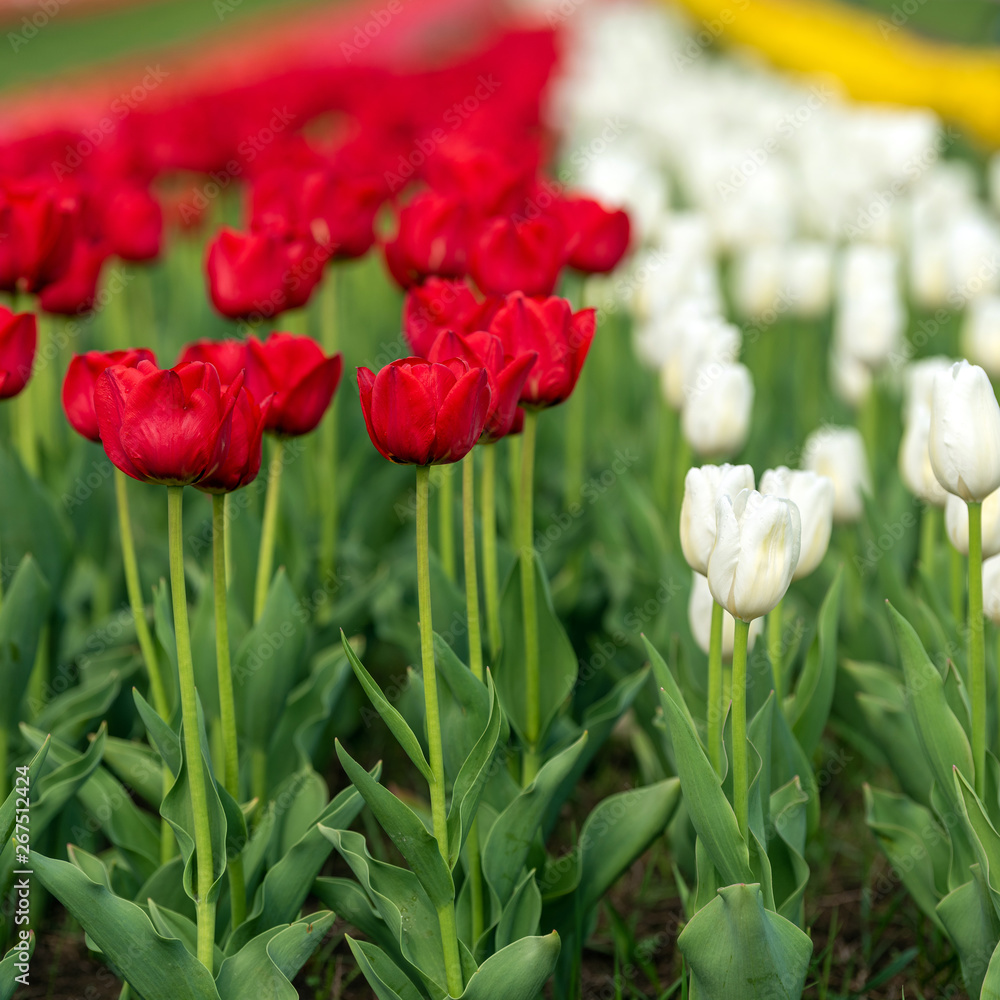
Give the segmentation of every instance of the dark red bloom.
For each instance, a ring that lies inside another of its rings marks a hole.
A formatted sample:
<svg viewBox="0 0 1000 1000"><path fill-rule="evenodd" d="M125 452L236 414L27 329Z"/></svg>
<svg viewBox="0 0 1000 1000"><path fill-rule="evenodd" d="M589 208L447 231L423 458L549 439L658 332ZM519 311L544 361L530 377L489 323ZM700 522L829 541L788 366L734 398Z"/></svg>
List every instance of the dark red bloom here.
<svg viewBox="0 0 1000 1000"><path fill-rule="evenodd" d="M537 360L528 373L520 396L521 405L542 408L559 404L569 397L575 386L592 341L595 329L595 311L589 308L573 314L569 301L561 298L532 299L520 293L512 293L493 320L489 331L502 339L505 353L515 357L531 352L537 352Z"/></svg>
<svg viewBox="0 0 1000 1000"><path fill-rule="evenodd" d="M80 201L76 196L53 182L38 180L8 181L0 189L0 289L11 291L36 291L61 277L69 266L74 243L79 233L81 214Z"/></svg>
<svg viewBox="0 0 1000 1000"><path fill-rule="evenodd" d="M108 367L117 366L135 368L141 360L155 364L155 357L152 351L141 348L108 352L93 351L73 356L68 367L61 394L63 409L70 424L80 435L94 442L100 442L100 434L95 406L95 391L98 378Z"/></svg>
<svg viewBox="0 0 1000 1000"><path fill-rule="evenodd" d="M108 245L111 253L124 260L133 261L149 261L159 256L163 230L163 211L158 201L144 188L132 184L113 182L101 194L102 211L101 224L102 234Z"/></svg>
<svg viewBox="0 0 1000 1000"><path fill-rule="evenodd" d="M434 363L418 358L406 358L392 362L376 374L364 367L358 369L358 381L364 418L372 443L384 457L396 463L423 465L456 462L468 454L482 434L490 408L491 394L486 369L469 367L464 360L454 358L445 363Z"/></svg>
<svg viewBox="0 0 1000 1000"><path fill-rule="evenodd" d="M228 385L235 381L237 375L247 367L247 343L234 337L221 340L201 339L184 346L178 359L178 364L195 362L210 363L217 369L222 385Z"/></svg>
<svg viewBox="0 0 1000 1000"><path fill-rule="evenodd" d="M313 242L271 232L242 233L223 228L209 246L206 261L206 268L212 302L220 313L231 318L268 318L305 304L319 280L328 253Z"/></svg>
<svg viewBox="0 0 1000 1000"><path fill-rule="evenodd" d="M491 403L482 439L486 442L496 442L511 432L515 421L521 392L527 376L537 357L535 352L521 354L517 357L506 355L500 338L485 331L479 331L463 336L451 331L444 331L438 337L427 355L429 361L445 363L451 358L461 358L471 367L485 367L491 392Z"/></svg>
<svg viewBox="0 0 1000 1000"><path fill-rule="evenodd" d="M229 442L234 405L242 387L242 376L223 391L218 373L212 365L199 363L181 364L172 369L160 370L150 361L141 361L133 368L118 365L108 368L98 378L95 393L95 404L101 441L110 460L125 473L141 481L173 485L192 485L214 473L222 464Z"/></svg>
<svg viewBox="0 0 1000 1000"><path fill-rule="evenodd" d="M68 266L57 279L41 288L39 295L39 304L43 312L59 315L73 316L88 312L93 308L102 269L108 257L108 247L105 243L79 237L73 244Z"/></svg>
<svg viewBox="0 0 1000 1000"><path fill-rule="evenodd" d="M10 398L21 392L31 377L37 340L37 323L35 315L31 313L16 314L4 307L0 307L0 399Z"/></svg>
<svg viewBox="0 0 1000 1000"><path fill-rule="evenodd" d="M458 279L443 279L431 277L422 284L408 289L403 310L403 330L415 355L426 356L438 335L446 329L463 334L487 329L492 318L503 303L499 297L489 297L481 301L464 280Z"/></svg>
<svg viewBox="0 0 1000 1000"><path fill-rule="evenodd" d="M605 273L613 270L628 250L630 238L630 224L628 214L622 210L609 210L594 199L583 197L566 198L556 204L555 213L561 222L566 236L566 247L568 255L568 265L584 273Z"/></svg>
<svg viewBox="0 0 1000 1000"><path fill-rule="evenodd" d="M407 288L431 275L442 277L463 277L468 269L468 250L472 232L473 220L469 209L460 199L425 190L413 198L400 212L397 236L385 246L386 262L393 277L401 287Z"/></svg>
<svg viewBox="0 0 1000 1000"><path fill-rule="evenodd" d="M533 296L549 296L555 287L566 258L565 235L561 225L554 219L546 217L520 222L501 216L486 223L475 240L470 269L475 282L485 293L501 295L516 291Z"/></svg>
<svg viewBox="0 0 1000 1000"><path fill-rule="evenodd" d="M244 386L238 394L233 410L228 444L221 462L217 468L195 484L198 489L208 493L227 493L239 489L253 481L259 473L262 457L262 439L267 416L273 397L264 400L263 406L258 406L251 392Z"/></svg>
<svg viewBox="0 0 1000 1000"><path fill-rule="evenodd" d="M285 436L297 436L308 433L316 427L328 407L337 388L342 374L342 356L338 353L328 358L314 340L309 337L280 332L272 333L264 343L251 336L247 342L247 384L255 398L262 399L273 394L265 425L266 430Z"/></svg>

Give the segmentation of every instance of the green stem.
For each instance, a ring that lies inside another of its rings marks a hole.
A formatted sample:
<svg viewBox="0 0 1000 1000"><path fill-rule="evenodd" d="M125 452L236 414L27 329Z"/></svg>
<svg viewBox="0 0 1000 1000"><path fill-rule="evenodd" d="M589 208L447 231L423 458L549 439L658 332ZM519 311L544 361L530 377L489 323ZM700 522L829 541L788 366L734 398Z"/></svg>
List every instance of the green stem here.
<svg viewBox="0 0 1000 1000"><path fill-rule="evenodd" d="M665 518L669 516L669 508L671 493L671 458L676 448L676 441L678 434L678 424L676 415L663 398L662 392L657 392L657 406L658 414L656 440L657 444L655 448L652 476L653 496L657 506Z"/></svg>
<svg viewBox="0 0 1000 1000"><path fill-rule="evenodd" d="M779 602L767 617L768 639L768 651L772 669L774 687L777 705L780 707L784 693L783 660L783 640L782 636L783 620L783 600Z"/></svg>
<svg viewBox="0 0 1000 1000"><path fill-rule="evenodd" d="M184 737L184 747L191 798L196 858L196 875L197 957L209 970L213 971L215 930L215 903L210 899L214 878L213 849L197 705L197 697L191 648L184 569L182 521L183 487L171 485L168 489L168 527L170 575Z"/></svg>
<svg viewBox="0 0 1000 1000"><path fill-rule="evenodd" d="M523 785L527 786L536 776L540 764L538 749L540 738L540 668L533 539L533 504L534 466L538 411L528 409L525 414L521 448L521 466L518 503L519 551L525 653L526 745L522 773Z"/></svg>
<svg viewBox="0 0 1000 1000"><path fill-rule="evenodd" d="M338 504L336 475L338 450L338 397L335 393L320 429L320 443L321 459L317 467L322 482L319 566L321 579L325 581L334 575L338 529ZM338 290L339 270L338 266L329 266L321 287L320 306L320 333L322 346L328 355L336 354L338 339Z"/></svg>
<svg viewBox="0 0 1000 1000"><path fill-rule="evenodd" d="M962 559L961 553L952 547L950 551L950 599L952 615L957 625L962 622L964 615L964 579Z"/></svg>
<svg viewBox="0 0 1000 1000"><path fill-rule="evenodd" d="M463 547L469 650L469 666L474 676L480 681L484 681L482 646L480 622L478 578L476 555L474 492L474 453L470 452L462 461Z"/></svg>
<svg viewBox="0 0 1000 1000"><path fill-rule="evenodd" d="M258 558L254 605L254 622L259 620L266 604L271 581L276 538L277 516L284 457L285 440L279 437L275 441L269 465L267 485Z"/></svg>
<svg viewBox="0 0 1000 1000"><path fill-rule="evenodd" d="M710 636L708 667L708 685L707 730L709 758L716 772L721 775L722 722L724 711L722 684L722 645L723 607L713 600Z"/></svg>
<svg viewBox="0 0 1000 1000"><path fill-rule="evenodd" d="M484 898L481 863L481 851L478 827L478 819L474 819L469 831L466 842L467 857L469 869L471 922L471 939L473 948L485 930L484 912Z"/></svg>
<svg viewBox="0 0 1000 1000"><path fill-rule="evenodd" d="M501 642L499 586L496 513L496 464L497 444L491 443L483 446L481 513L481 521L484 575L484 589L488 637L491 662L495 662Z"/></svg>
<svg viewBox="0 0 1000 1000"><path fill-rule="evenodd" d="M267 800L268 786L268 756L265 750L254 747L251 751L251 789L253 797L258 800L258 809L260 809Z"/></svg>
<svg viewBox="0 0 1000 1000"><path fill-rule="evenodd" d="M35 401L29 394L30 384L16 397L14 410L17 426L17 437L18 449L23 466L31 475L37 478L40 471L40 462L37 444L34 411Z"/></svg>
<svg viewBox="0 0 1000 1000"><path fill-rule="evenodd" d="M522 435L509 435L505 440L508 444L507 452L508 458L508 484L510 517L509 538L514 540L515 545L520 538L520 528L518 522L518 487L520 474Z"/></svg>
<svg viewBox="0 0 1000 1000"><path fill-rule="evenodd" d="M222 733L224 786L233 798L239 803L239 753L234 692L231 665L227 602L225 494L215 494L212 498L213 528L213 573L217 675ZM246 917L246 894L242 856L238 854L229 860L229 877L233 928L239 926Z"/></svg>
<svg viewBox="0 0 1000 1000"><path fill-rule="evenodd" d="M451 465L441 465L437 472L439 489L438 502L438 552L444 573L450 581L456 580L456 560L454 538L454 485Z"/></svg>
<svg viewBox="0 0 1000 1000"><path fill-rule="evenodd" d="M430 582L429 543L429 466L416 466L416 538L418 581L418 604L427 736L432 777L429 783L433 830L442 858L449 865L449 855L445 800L445 782L442 733L435 664ZM461 996L464 987L455 916L454 902L450 901L438 910L448 991L455 997Z"/></svg>
<svg viewBox="0 0 1000 1000"><path fill-rule="evenodd" d="M920 568L929 578L933 577L934 556L939 530L940 513L938 508L927 504L923 509L921 517L919 548L919 562Z"/></svg>
<svg viewBox="0 0 1000 1000"><path fill-rule="evenodd" d="M126 474L115 467L114 472L121 552L127 591L139 646L148 674L154 707L158 715L167 722L170 717L170 706L155 647L146 617L144 597L138 567L131 523Z"/></svg>
<svg viewBox="0 0 1000 1000"><path fill-rule="evenodd" d="M972 717L972 748L975 772L975 784L977 795L985 801L986 707L987 690L986 682L983 610L982 558L982 503L971 501L968 505L969 550L968 566L969 570L968 599L970 700Z"/></svg>
<svg viewBox="0 0 1000 1000"><path fill-rule="evenodd" d="M734 808L740 832L744 840L748 841L748 764L747 760L746 675L749 624L737 618L735 622L732 685L733 790Z"/></svg>

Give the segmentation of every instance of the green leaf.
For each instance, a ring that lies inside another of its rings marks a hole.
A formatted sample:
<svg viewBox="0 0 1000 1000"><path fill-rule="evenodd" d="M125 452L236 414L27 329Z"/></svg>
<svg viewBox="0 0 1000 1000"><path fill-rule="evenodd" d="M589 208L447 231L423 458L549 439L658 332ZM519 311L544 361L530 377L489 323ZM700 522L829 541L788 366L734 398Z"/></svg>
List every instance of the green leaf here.
<svg viewBox="0 0 1000 1000"><path fill-rule="evenodd" d="M180 769L182 755L179 735L159 715L148 703L137 689L133 688L133 698L152 745L156 748L161 758L176 778Z"/></svg>
<svg viewBox="0 0 1000 1000"><path fill-rule="evenodd" d="M539 707L539 740L543 738L552 720L571 693L576 683L578 668L577 658L569 639L554 611L546 577L537 554L533 552L532 561L535 582L540 672ZM525 643L522 615L522 597L520 568L515 566L508 579L501 601L501 621L503 642L495 672L495 678L501 702L512 726L524 742L529 742L527 729L529 712L526 700Z"/></svg>
<svg viewBox="0 0 1000 1000"><path fill-rule="evenodd" d="M980 1000L1000 1000L1000 946L999 944L992 954L986 974L981 986Z"/></svg>
<svg viewBox="0 0 1000 1000"><path fill-rule="evenodd" d="M503 906L508 903L520 878L532 844L546 811L550 799L583 750L587 739L585 734L574 743L546 762L534 779L497 818L483 844L483 870L486 878Z"/></svg>
<svg viewBox="0 0 1000 1000"><path fill-rule="evenodd" d="M93 881L112 891L110 874L106 865L101 859L77 846L72 844L67 844L67 854L71 863L78 868Z"/></svg>
<svg viewBox="0 0 1000 1000"><path fill-rule="evenodd" d="M678 773L684 792L684 801L695 829L725 884L753 881L748 846L741 835L734 811L723 790L722 782L708 758L694 728L693 720L682 700L679 705L665 688L660 688L660 698L672 743Z"/></svg>
<svg viewBox="0 0 1000 1000"><path fill-rule="evenodd" d="M16 825L17 812L16 799L31 795L36 791L36 782L46 759L50 744L50 738L45 739L27 766L26 783L18 776L14 781L14 787L0 806L0 844L6 844L13 833ZM34 826L34 817L32 817L32 826Z"/></svg>
<svg viewBox="0 0 1000 1000"><path fill-rule="evenodd" d="M807 807L810 797L804 792L800 779L796 777L772 793L770 799L770 815L774 836L768 844L768 856L771 863L773 892L778 913L798 926L804 925L804 897L809 875L809 867L804 856L807 837Z"/></svg>
<svg viewBox="0 0 1000 1000"><path fill-rule="evenodd" d="M282 804L283 810L280 820L280 834L278 838L278 856L283 856L314 826L329 800L329 791L323 778L308 765L301 770L291 775L275 789L275 799Z"/></svg>
<svg viewBox="0 0 1000 1000"><path fill-rule="evenodd" d="M488 724L491 708L491 697L486 684L475 677L444 638L435 632L434 639L435 661L439 681L438 690L442 732L449 734L442 747L446 775L452 776L458 773ZM509 725L503 721L503 743L509 736Z"/></svg>
<svg viewBox="0 0 1000 1000"><path fill-rule="evenodd" d="M428 782L433 782L433 773L424 755L419 740L398 710L389 702L376 682L363 666L341 629L341 639L350 664L373 706L395 737L401 747Z"/></svg>
<svg viewBox="0 0 1000 1000"><path fill-rule="evenodd" d="M987 967L1000 937L1000 925L978 864L971 865L972 880L958 887L942 899L937 907L937 914L960 958L965 986L969 997L979 997Z"/></svg>
<svg viewBox="0 0 1000 1000"><path fill-rule="evenodd" d="M774 1000L797 1000L801 997L813 950L812 940L805 933L783 917L765 909L759 884L736 884L720 888L716 897L694 915L679 936L678 945L691 972L693 988L704 1000L757 1000L765 996Z"/></svg>
<svg viewBox="0 0 1000 1000"><path fill-rule="evenodd" d="M274 927L253 938L235 954L225 959L219 971L216 984L221 1000L244 1000L251 995L257 1000L297 1000L299 995L292 985L292 980L322 941L335 919L335 915L328 911L322 911L284 927Z"/></svg>
<svg viewBox="0 0 1000 1000"><path fill-rule="evenodd" d="M542 897L536 882L534 869L526 873L515 889L509 902L502 911L495 933L495 949L498 951L518 940L537 934L542 910Z"/></svg>
<svg viewBox="0 0 1000 1000"><path fill-rule="evenodd" d="M441 855L437 840L430 833L416 814L390 791L375 781L347 752L337 740L336 751L347 776L369 806L379 823L405 859L427 893L433 905L438 909L453 902L455 893L451 872Z"/></svg>
<svg viewBox="0 0 1000 1000"><path fill-rule="evenodd" d="M402 956L398 943L393 937L388 926L374 907L363 889L355 882L345 878L319 877L313 884L313 895L351 926L373 941L401 968L409 965Z"/></svg>
<svg viewBox="0 0 1000 1000"><path fill-rule="evenodd" d="M135 741L108 737L105 743L103 758L108 767L127 785L135 790L147 804L158 810L163 794L163 768L160 756L146 745Z"/></svg>
<svg viewBox="0 0 1000 1000"><path fill-rule="evenodd" d="M276 925L289 923L295 919L304 904L315 879L332 850L333 844L322 834L321 825L344 829L353 822L363 805L363 799L352 786L341 791L324 810L298 842L270 867L256 895L251 913L246 921L236 929L227 944L227 954L237 951L253 937ZM372 778L377 779L379 773L376 768ZM256 838L259 828L253 833Z"/></svg>
<svg viewBox="0 0 1000 1000"><path fill-rule="evenodd" d="M138 660L133 659L125 671L111 670L96 682L75 687L52 699L33 718L32 725L70 743L76 743L91 727L94 719L104 718L120 693L122 679L135 671L138 665Z"/></svg>
<svg viewBox="0 0 1000 1000"><path fill-rule="evenodd" d="M11 1000L19 986L27 982L30 975L29 961L34 952L37 937L33 931L26 932L19 929L19 940L11 946L0 962L0 1000ZM17 976L24 976L26 980L19 982ZM23 933L27 937L20 937Z"/></svg>
<svg viewBox="0 0 1000 1000"><path fill-rule="evenodd" d="M900 650L910 711L923 749L938 787L955 810L960 808L951 768L957 766L964 776L973 776L974 768L971 750L966 732L947 704L941 674L928 657L913 628L892 606L888 605L894 630Z"/></svg>
<svg viewBox="0 0 1000 1000"><path fill-rule="evenodd" d="M957 769L953 770L956 791L970 835L971 844L999 919L1000 919L1000 836L990 821L982 803L966 779Z"/></svg>
<svg viewBox="0 0 1000 1000"><path fill-rule="evenodd" d="M552 973L560 951L559 935L553 932L545 936L523 938L498 951L483 963L469 981L462 995L462 1000L499 1000L535 1000Z"/></svg>
<svg viewBox="0 0 1000 1000"><path fill-rule="evenodd" d="M373 989L378 1000L424 1000L423 995L394 963L392 959L377 946L368 942L355 940L348 935L346 939L353 955L366 980Z"/></svg>
<svg viewBox="0 0 1000 1000"><path fill-rule="evenodd" d="M177 912L157 903L154 899L148 898L147 903L150 918L157 932L166 938L175 938L181 941L192 956L197 957L197 922L184 914ZM223 960L223 955L218 946L213 944L213 973L219 969Z"/></svg>
<svg viewBox="0 0 1000 1000"><path fill-rule="evenodd" d="M66 907L123 977L144 1000L176 1000L181 997L197 1000L220 1000L211 973L189 953L179 940L166 938L157 933L140 906L116 896L103 886L94 882L73 865L32 853L32 868L41 884Z"/></svg>
<svg viewBox="0 0 1000 1000"><path fill-rule="evenodd" d="M233 677L238 709L242 708L239 733L255 748L267 750L289 692L298 681L307 620L283 569L279 569L272 583L264 610L260 618L241 643L234 658Z"/></svg>
<svg viewBox="0 0 1000 1000"><path fill-rule="evenodd" d="M10 732L18 723L22 703L35 660L40 634L48 618L51 606L51 593L49 585L31 555L25 555L4 594L0 612L0 676L4 681L4 696L0 701L0 726ZM7 493L9 482L0 493Z"/></svg>
<svg viewBox="0 0 1000 1000"><path fill-rule="evenodd" d="M833 699L837 667L837 648L839 616L844 574L842 566L836 573L819 611L817 633L806 656L802 672L790 703L785 709L786 717L807 758L811 758L825 729Z"/></svg>
<svg viewBox="0 0 1000 1000"><path fill-rule="evenodd" d="M502 714L497 693L488 670L487 679L491 701L490 715L482 734L462 766L454 785L447 823L450 868L454 869L468 833L474 820L483 791L493 772L494 762L499 748L502 729Z"/></svg>

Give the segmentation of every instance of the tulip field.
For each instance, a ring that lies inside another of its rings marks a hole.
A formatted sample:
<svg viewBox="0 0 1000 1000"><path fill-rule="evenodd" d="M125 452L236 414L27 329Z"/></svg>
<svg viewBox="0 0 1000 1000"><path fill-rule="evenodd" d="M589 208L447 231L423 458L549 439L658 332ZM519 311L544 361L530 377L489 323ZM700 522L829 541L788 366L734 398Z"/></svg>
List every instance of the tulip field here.
<svg viewBox="0 0 1000 1000"><path fill-rule="evenodd" d="M60 1000L541 1000L1000 1000L1000 152L996 6L971 0L952 16L907 0L548 0L209 4L82 4L72 15L49 3L0 6L9 57L0 73L0 998Z"/></svg>

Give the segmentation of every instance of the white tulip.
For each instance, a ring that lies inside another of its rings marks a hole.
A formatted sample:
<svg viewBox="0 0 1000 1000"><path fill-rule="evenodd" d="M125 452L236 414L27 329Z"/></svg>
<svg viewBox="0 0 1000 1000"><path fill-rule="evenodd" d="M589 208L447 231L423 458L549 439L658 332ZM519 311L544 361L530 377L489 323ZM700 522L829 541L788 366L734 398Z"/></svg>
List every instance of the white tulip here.
<svg viewBox="0 0 1000 1000"><path fill-rule="evenodd" d="M820 241L798 240L789 244L786 249L786 288L791 310L796 316L815 317L823 314L829 308L832 294L833 248L831 244Z"/></svg>
<svg viewBox="0 0 1000 1000"><path fill-rule="evenodd" d="M754 396L753 380L749 370L743 364L707 364L697 371L684 403L681 416L682 431L688 443L697 454L708 457L734 455L742 449L749 433Z"/></svg>
<svg viewBox="0 0 1000 1000"><path fill-rule="evenodd" d="M924 358L910 363L905 367L903 380L904 396L904 421L908 419L908 413L912 408L921 407L929 412L932 405L934 381L939 374L948 372L954 363L953 359L939 355Z"/></svg>
<svg viewBox="0 0 1000 1000"><path fill-rule="evenodd" d="M1000 486L1000 408L985 370L963 360L935 379L931 416L930 443L930 460L936 477L945 490L969 502L982 501Z"/></svg>
<svg viewBox="0 0 1000 1000"><path fill-rule="evenodd" d="M706 577L699 573L694 572L688 611L690 627L695 640L704 653L708 656L710 643L712 610L715 603ZM723 619L721 653L723 660L731 660L734 646L735 620L728 611L723 610ZM748 649L752 649L757 636L764 630L764 618L753 620L750 627L748 638Z"/></svg>
<svg viewBox="0 0 1000 1000"><path fill-rule="evenodd" d="M906 321L905 309L893 285L874 292L856 293L838 302L834 325L834 342L836 350L866 364L872 368L878 368L887 362L902 344Z"/></svg>
<svg viewBox="0 0 1000 1000"><path fill-rule="evenodd" d="M722 495L717 502L717 539L709 560L707 577L713 598L736 618L749 622L771 612L785 595L799 560L801 529L798 507L791 501L745 489L734 498Z"/></svg>
<svg viewBox="0 0 1000 1000"><path fill-rule="evenodd" d="M868 366L854 357L835 348L831 354L830 366L832 386L837 396L856 410L860 409L871 393L873 382L872 371Z"/></svg>
<svg viewBox="0 0 1000 1000"><path fill-rule="evenodd" d="M765 472L761 478L760 489L761 494L776 496L790 500L798 507L801 524L801 540L799 560L792 579L801 579L813 572L826 554L831 534L835 491L833 482L829 477L806 470L792 470L782 466Z"/></svg>
<svg viewBox="0 0 1000 1000"><path fill-rule="evenodd" d="M946 493L945 520L946 531L952 546L966 557L969 553L968 504L956 496ZM982 504L982 555L984 559L1000 554L1000 491L996 491L986 497Z"/></svg>
<svg viewBox="0 0 1000 1000"><path fill-rule="evenodd" d="M751 465L718 465L706 465L689 469L685 479L685 488L680 515L680 540L683 553L688 563L697 574L706 575L709 558L716 541L716 504L722 495L735 496L743 490L754 488L754 474Z"/></svg>
<svg viewBox="0 0 1000 1000"><path fill-rule="evenodd" d="M902 480L911 493L924 502L942 508L949 496L938 481L931 466L929 448L931 417L929 406L915 400L911 404L906 413L898 460Z"/></svg>
<svg viewBox="0 0 1000 1000"><path fill-rule="evenodd" d="M1000 625L1000 555L984 560L983 565L983 609L986 616L996 625Z"/></svg>
<svg viewBox="0 0 1000 1000"><path fill-rule="evenodd" d="M962 331L962 350L973 363L982 366L991 377L1000 377L1000 296L992 295L982 295L972 300L969 305Z"/></svg>
<svg viewBox="0 0 1000 1000"><path fill-rule="evenodd" d="M783 286L785 260L782 246L770 244L755 244L740 251L733 261L733 297L738 313L748 317L758 317L771 310L775 310Z"/></svg>
<svg viewBox="0 0 1000 1000"><path fill-rule="evenodd" d="M686 321L678 331L675 342L677 347L661 369L661 385L669 405L676 410L681 410L690 394L697 374L706 366L716 367L733 363L739 354L742 342L742 334L739 328L727 322L720 315L707 315L699 316L689 313Z"/></svg>
<svg viewBox="0 0 1000 1000"><path fill-rule="evenodd" d="M834 501L833 516L836 524L857 521L863 514L862 494L871 488L870 474L863 440L856 428L823 427L810 435L805 444L803 465L810 470L830 478L834 485Z"/></svg>

